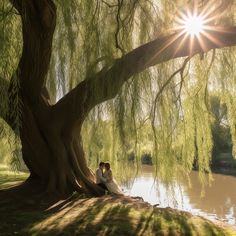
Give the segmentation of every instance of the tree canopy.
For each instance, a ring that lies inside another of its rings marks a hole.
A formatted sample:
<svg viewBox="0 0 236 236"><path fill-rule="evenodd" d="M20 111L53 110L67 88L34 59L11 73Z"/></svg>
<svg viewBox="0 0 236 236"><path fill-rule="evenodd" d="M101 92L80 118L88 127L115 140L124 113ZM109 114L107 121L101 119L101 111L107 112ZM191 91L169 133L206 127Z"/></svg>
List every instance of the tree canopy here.
<svg viewBox="0 0 236 236"><path fill-rule="evenodd" d="M227 108L230 129L234 146L233 155L235 156L236 149L235 78L235 47L236 42L235 15L236 1L198 1L180 0L176 1L166 0L157 1L153 0L96 0L92 1L66 0L53 1L57 9L56 27L54 32L50 64L46 81L32 81L31 90L37 89L37 82L48 89L50 97L45 95L53 108L65 106L70 114L82 113L74 106L86 100L88 114L82 128L83 143L87 156L110 159L114 161L123 160L126 154L134 152L137 157L144 152L152 153L161 176L170 179L181 170L185 173L191 172L193 161L197 159L200 173L209 173L213 146L211 126L214 122L209 99L212 94L217 95ZM0 115L5 122L15 131L16 139L21 126L22 102L19 93L20 83L17 76L17 67L21 57L23 48L22 19L24 20L24 0L1 0L0 5ZM188 37L183 40L183 36L179 34L178 18L187 11L204 12L210 20L208 24L212 27L201 39ZM76 91L83 91L88 87L89 92L81 97L76 96ZM41 18L51 17L46 12ZM69 109L72 100L76 102Z"/></svg>

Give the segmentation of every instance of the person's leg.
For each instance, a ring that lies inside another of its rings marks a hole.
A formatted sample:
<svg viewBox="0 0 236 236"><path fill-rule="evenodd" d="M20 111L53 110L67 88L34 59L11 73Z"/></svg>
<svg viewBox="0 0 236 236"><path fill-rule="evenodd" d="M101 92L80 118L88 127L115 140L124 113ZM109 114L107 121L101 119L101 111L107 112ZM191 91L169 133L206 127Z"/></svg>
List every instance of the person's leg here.
<svg viewBox="0 0 236 236"><path fill-rule="evenodd" d="M108 190L105 184L101 183L98 183L100 184L96 184L104 190L103 193L103 195L106 195L106 191L108 191Z"/></svg>
<svg viewBox="0 0 236 236"><path fill-rule="evenodd" d="M108 190L105 184L103 183L99 183L98 185L103 188L103 189L108 191Z"/></svg>

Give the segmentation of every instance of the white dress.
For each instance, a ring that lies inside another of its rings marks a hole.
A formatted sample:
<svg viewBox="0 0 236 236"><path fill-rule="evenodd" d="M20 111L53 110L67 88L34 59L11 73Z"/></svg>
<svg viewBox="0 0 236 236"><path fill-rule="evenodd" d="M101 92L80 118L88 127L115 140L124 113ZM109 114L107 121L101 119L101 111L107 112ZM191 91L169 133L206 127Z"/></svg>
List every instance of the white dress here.
<svg viewBox="0 0 236 236"><path fill-rule="evenodd" d="M105 184L109 191L110 192L116 194L123 194L123 193L119 186L113 178L112 171L111 169L107 171L105 171L103 176L104 176L106 180Z"/></svg>

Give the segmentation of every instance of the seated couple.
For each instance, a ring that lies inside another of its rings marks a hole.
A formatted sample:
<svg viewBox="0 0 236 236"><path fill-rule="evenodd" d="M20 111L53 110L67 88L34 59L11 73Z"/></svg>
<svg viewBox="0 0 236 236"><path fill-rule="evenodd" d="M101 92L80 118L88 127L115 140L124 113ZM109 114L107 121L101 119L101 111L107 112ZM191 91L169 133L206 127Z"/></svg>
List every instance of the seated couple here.
<svg viewBox="0 0 236 236"><path fill-rule="evenodd" d="M109 191L111 193L120 195L123 194L122 191L118 185L113 177L111 168L110 167L110 163L106 162L107 163L101 162L100 161L98 169L96 171L96 184L98 185L105 190Z"/></svg>

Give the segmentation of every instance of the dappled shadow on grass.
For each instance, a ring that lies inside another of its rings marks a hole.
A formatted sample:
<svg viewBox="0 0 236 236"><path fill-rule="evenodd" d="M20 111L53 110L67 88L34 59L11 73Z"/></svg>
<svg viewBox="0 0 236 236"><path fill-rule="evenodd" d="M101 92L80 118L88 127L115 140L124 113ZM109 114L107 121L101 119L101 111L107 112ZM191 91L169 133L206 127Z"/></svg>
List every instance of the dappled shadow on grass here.
<svg viewBox="0 0 236 236"><path fill-rule="evenodd" d="M129 215L130 207L126 207L125 205L112 202L108 201L104 198L92 198L90 199L80 199L78 202L78 199L66 204L66 206L62 206L61 210L57 212L53 209L49 211L50 216L45 220L39 224L35 224L31 229L31 232L37 235L88 235L130 235L129 231L133 232L133 226L129 219Z"/></svg>
<svg viewBox="0 0 236 236"><path fill-rule="evenodd" d="M14 208L14 203L8 204L0 205L0 235L10 235L14 234L23 235L113 235L227 235L223 230L212 223L201 218L192 216L191 213L181 212L171 209L154 208L145 203L127 198L118 198L110 196L99 198L80 198L76 196L60 202L45 211L38 210L38 203L30 208L21 204L21 208Z"/></svg>
<svg viewBox="0 0 236 236"><path fill-rule="evenodd" d="M38 197L34 198L30 194L24 198L10 195L2 194L6 190L0 190L0 236L15 235L89 235L177 235L227 235L225 231L208 221L200 217L193 217L190 213L182 212L168 208L167 209L155 208L144 202L139 199L134 199L127 197L118 198L110 195L99 198L87 198L76 194L64 201L60 201L49 207ZM5 170L0 168L0 185L9 183L9 185L16 181L23 181L28 175L10 175L2 174Z"/></svg>
<svg viewBox="0 0 236 236"><path fill-rule="evenodd" d="M74 200L56 211L52 209L48 211L48 217L39 222L35 222L35 224L28 229L31 234L38 235L227 235L223 230L212 223L199 217L193 217L191 214L170 209L165 209L153 208L142 202L136 202L122 201L122 199L113 198L108 196L109 197Z"/></svg>

